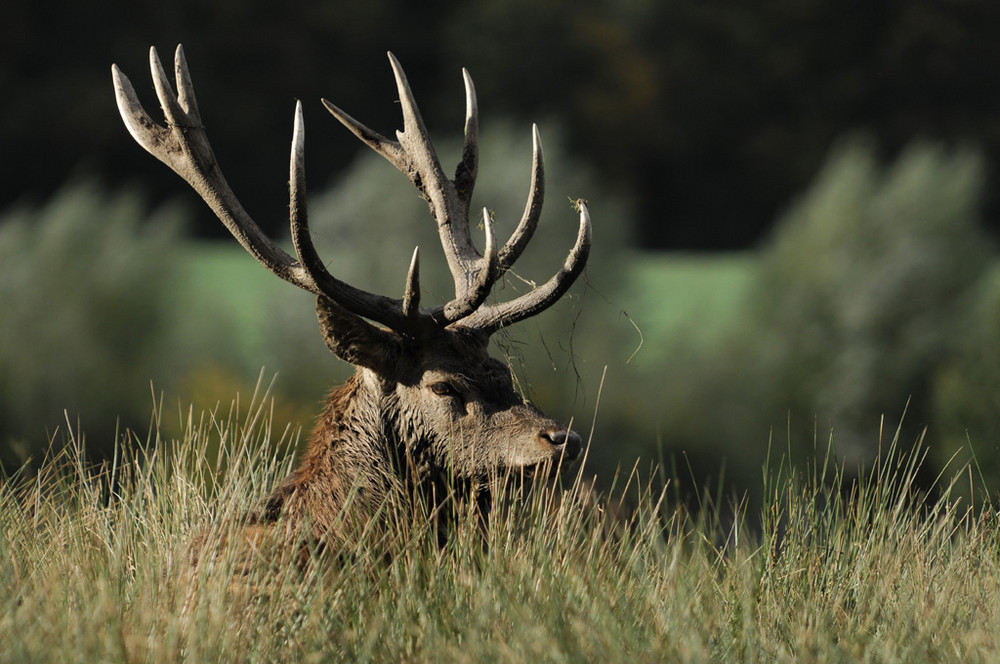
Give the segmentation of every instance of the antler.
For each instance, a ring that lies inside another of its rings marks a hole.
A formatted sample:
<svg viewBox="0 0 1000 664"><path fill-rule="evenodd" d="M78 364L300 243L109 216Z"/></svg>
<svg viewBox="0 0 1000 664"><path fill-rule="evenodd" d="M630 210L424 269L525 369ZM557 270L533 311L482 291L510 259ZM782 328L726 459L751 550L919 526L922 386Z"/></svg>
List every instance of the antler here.
<svg viewBox="0 0 1000 664"><path fill-rule="evenodd" d="M544 165L538 127L533 125L533 152L529 194L523 215L513 234L494 257L492 222L489 214L484 208L484 224L487 240L483 257L473 246L469 231L469 209L478 168L478 111L474 86L468 71L463 69L466 97L466 115L463 154L452 181L446 177L431 143L404 73L397 59L388 53L401 103L404 125L395 142L367 127L327 100L321 100L327 109L353 133L407 176L427 201L438 225L439 234L455 284L456 298L442 308L433 310L432 315L446 324L456 323L491 333L497 329L541 312L564 294L583 270L589 253L591 238L591 225L585 204L579 202L580 226L576 243L560 271L542 286L511 302L485 307L481 306L494 282L512 266L529 242L537 226L544 197Z"/></svg>
<svg viewBox="0 0 1000 664"><path fill-rule="evenodd" d="M188 182L250 254L272 273L326 300L359 318L372 320L403 334L416 335L425 329L457 324L489 333L542 311L562 296L582 270L589 253L591 232L588 210L580 203L580 228L577 240L561 270L544 285L512 301L492 306L482 306L493 284L515 263L537 227L544 193L544 170L538 129L533 127L533 162L529 198L518 227L501 249L497 250L491 217L484 208L485 248L480 255L470 237L469 208L478 168L478 111L471 76L463 69L466 93L465 143L453 181L445 176L398 60L389 54L402 106L403 126L395 142L366 127L324 99L324 106L359 138L404 173L423 194L437 222L440 237L455 284L455 299L429 310L419 308L419 255L414 251L402 299L394 299L362 291L330 275L311 242L305 202L304 131L301 103L296 104L290 164L290 229L297 258L292 257L271 241L243 208L223 176L202 124L182 47L178 45L175 56L176 95L171 88L154 47L150 49L150 67L157 96L164 111L166 126L158 125L142 107L130 82L116 65L112 66L117 102L126 127L137 142Z"/></svg>
<svg viewBox="0 0 1000 664"><path fill-rule="evenodd" d="M116 65L111 66L119 110L129 132L142 147L167 165L191 185L245 249L270 272L314 294L323 296L359 316L373 320L398 330L407 329L400 301L362 291L335 278L327 272L311 241L305 204L304 145L304 126L301 103L297 103L292 141L290 175L291 232L298 260L294 259L269 239L241 205L222 174L203 127L182 46L178 46L175 55L176 95L172 90L155 48L150 48L150 65L154 86L166 119L166 127L157 124L142 107L129 80Z"/></svg>

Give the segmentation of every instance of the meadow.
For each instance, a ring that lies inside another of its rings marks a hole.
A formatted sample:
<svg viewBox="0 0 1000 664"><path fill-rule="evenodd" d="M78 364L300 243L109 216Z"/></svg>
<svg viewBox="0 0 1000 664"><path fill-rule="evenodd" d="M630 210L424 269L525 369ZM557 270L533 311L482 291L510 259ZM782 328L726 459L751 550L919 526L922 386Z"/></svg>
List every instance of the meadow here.
<svg viewBox="0 0 1000 664"><path fill-rule="evenodd" d="M301 567L290 563L280 549L261 549L250 564L221 550L192 569L188 544L196 532L220 540L289 468L292 460L277 452L295 441L270 427L270 400L256 395L252 402L206 413L189 413L182 437L124 441L110 460L91 466L79 436L40 464L36 475L14 473L0 484L0 662L357 661L484 661L983 662L999 660L1000 521L995 504L968 504L955 495L955 483L976 482L973 468L955 468L927 491L914 482L924 450L901 453L891 432L886 432L882 461L853 480L833 463L791 467L775 449L760 474L766 504L757 512L743 502L705 493L689 508L673 494L673 479L653 469L628 468L615 475L610 492L598 495L589 490L581 465L551 483L539 483L495 506L485 535L472 517L458 517L453 536L442 548L428 535L425 518L399 519L387 537L363 539L337 552L322 551Z"/></svg>
<svg viewBox="0 0 1000 664"><path fill-rule="evenodd" d="M190 542L199 533L220 542L287 471L324 391L347 374L318 337L311 299L265 274L234 245L194 242L178 232L193 216L177 205L150 210L133 190L107 194L91 183L73 184L43 206L12 209L0 225L0 299L6 307L0 335L0 661L788 661L997 661L1000 545L997 376L1000 292L995 251L976 224L983 170L972 154L919 144L885 167L862 142L843 147L758 251L720 256L651 255L627 247L612 198L593 206L608 223L583 283L550 313L494 340L529 397L588 437L588 460L556 481L499 503L484 535L469 515L442 548L427 533L428 515L398 513L397 530L293 566L280 550L262 549L251 565L225 550L192 569ZM317 236L336 271L377 292L398 292L404 260L432 227L414 196L387 196L372 162L364 161L314 201L315 217L327 223ZM501 289L522 289L537 264L547 271L552 250L541 250ZM558 221L536 239L563 250ZM358 219L379 219L386 232L368 233ZM428 274L428 296L440 300L443 291Z"/></svg>

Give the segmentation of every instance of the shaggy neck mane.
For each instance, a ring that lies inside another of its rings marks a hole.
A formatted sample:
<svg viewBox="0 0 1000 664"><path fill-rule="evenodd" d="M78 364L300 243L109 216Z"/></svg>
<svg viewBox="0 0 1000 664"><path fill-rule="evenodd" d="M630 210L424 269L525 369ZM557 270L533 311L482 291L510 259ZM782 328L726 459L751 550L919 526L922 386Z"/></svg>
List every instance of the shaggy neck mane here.
<svg viewBox="0 0 1000 664"><path fill-rule="evenodd" d="M263 523L274 522L283 516L296 520L308 515L313 533L321 537L337 517L349 492L356 487L358 507L377 492L371 484L374 478L363 476L364 465L371 464L371 454L385 455L377 451L378 445L370 436L371 425L358 417L359 408L360 380L359 374L354 374L344 385L334 388L327 397L324 408L312 432L307 449L298 468L281 482L251 518L253 522Z"/></svg>
<svg viewBox="0 0 1000 664"><path fill-rule="evenodd" d="M397 420L384 420L382 396L365 389L362 374L356 373L343 385L331 391L311 436L308 448L299 467L279 484L268 498L251 516L251 523L264 524L281 520L289 525L307 525L316 540L329 539L330 532L344 530L344 518L362 526L385 506L385 501L396 494L429 501L425 506L429 514L435 514L439 540L444 541L447 520L452 508L443 504L448 498L473 499L484 515L489 512L490 494L480 483L468 477L465 481L449 481L444 472L437 473L420 460L408 457ZM345 512L345 501L350 499L350 505Z"/></svg>

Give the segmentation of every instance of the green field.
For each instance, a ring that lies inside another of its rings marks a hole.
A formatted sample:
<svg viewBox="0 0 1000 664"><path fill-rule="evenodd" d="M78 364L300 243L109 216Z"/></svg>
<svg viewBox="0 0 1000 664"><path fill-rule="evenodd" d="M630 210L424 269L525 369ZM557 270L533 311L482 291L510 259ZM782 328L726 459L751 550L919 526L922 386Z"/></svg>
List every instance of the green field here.
<svg viewBox="0 0 1000 664"><path fill-rule="evenodd" d="M682 338L699 342L707 346L722 340L722 336L737 324L751 290L756 262L755 256L749 253L696 255L682 254L638 254L627 259L628 271L626 284L622 290L630 309L641 314L643 335L652 340ZM654 346L653 359L659 359Z"/></svg>
<svg viewBox="0 0 1000 664"><path fill-rule="evenodd" d="M240 333L240 337L232 341L250 350L262 343L262 323L266 316L265 304L272 298L295 292L294 287L284 284L259 265L239 246L229 241L216 243L200 242L188 242L180 254L181 262L175 272L178 282L169 289L176 303L206 303L212 315L228 319Z"/></svg>
<svg viewBox="0 0 1000 664"><path fill-rule="evenodd" d="M636 252L621 261L627 271L614 301L640 321L643 335L648 339L687 337L709 343L718 341L723 333L736 323L752 284L756 258L750 253L693 255L689 254L652 254ZM247 256L241 248L229 242L191 243L184 249L179 282L173 289L178 302L190 302L208 299L214 301L218 315L230 315L251 338L267 314L261 307L269 298L295 296L296 289L276 279ZM308 298L303 298L305 308L311 307Z"/></svg>

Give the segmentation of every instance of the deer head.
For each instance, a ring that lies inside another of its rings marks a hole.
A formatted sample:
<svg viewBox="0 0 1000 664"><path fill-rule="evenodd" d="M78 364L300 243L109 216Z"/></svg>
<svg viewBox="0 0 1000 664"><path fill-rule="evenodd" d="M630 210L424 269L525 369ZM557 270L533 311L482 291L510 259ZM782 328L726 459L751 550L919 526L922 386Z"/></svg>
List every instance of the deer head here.
<svg viewBox="0 0 1000 664"><path fill-rule="evenodd" d="M193 187L243 247L271 273L315 295L321 332L331 352L358 368L348 384L332 391L300 467L277 488L259 516L264 522L279 518L307 519L317 534L325 534L344 507L348 485L357 497L351 509L369 515L389 492L404 486L435 487L442 474L465 479L481 498L487 476L499 470L532 470L576 458L581 449L580 437L543 414L515 392L509 369L486 352L492 333L539 313L558 300L583 270L591 245L591 225L586 206L580 201L577 239L559 271L547 282L508 302L485 304L492 286L517 261L538 224L544 192L543 158L537 128L533 128L533 159L528 201L518 227L504 245L498 248L489 211L483 209L484 247L480 254L470 236L470 203L478 170L478 112L472 79L465 70L466 111L464 149L452 180L444 174L399 62L389 53L402 108L403 128L393 141L368 128L326 100L322 104L347 128L406 175L428 202L455 285L455 297L443 305L423 307L420 300L419 252L415 249L399 299L368 293L330 275L312 244L307 219L304 162L304 125L301 103L296 104L290 163L290 226L295 258L270 241L244 209L222 175L202 124L183 51L179 45L175 56L175 94L154 48L149 53L154 87L166 119L166 127L156 123L142 107L128 78L113 64L112 71L118 106L128 131L140 145L172 169Z"/></svg>

